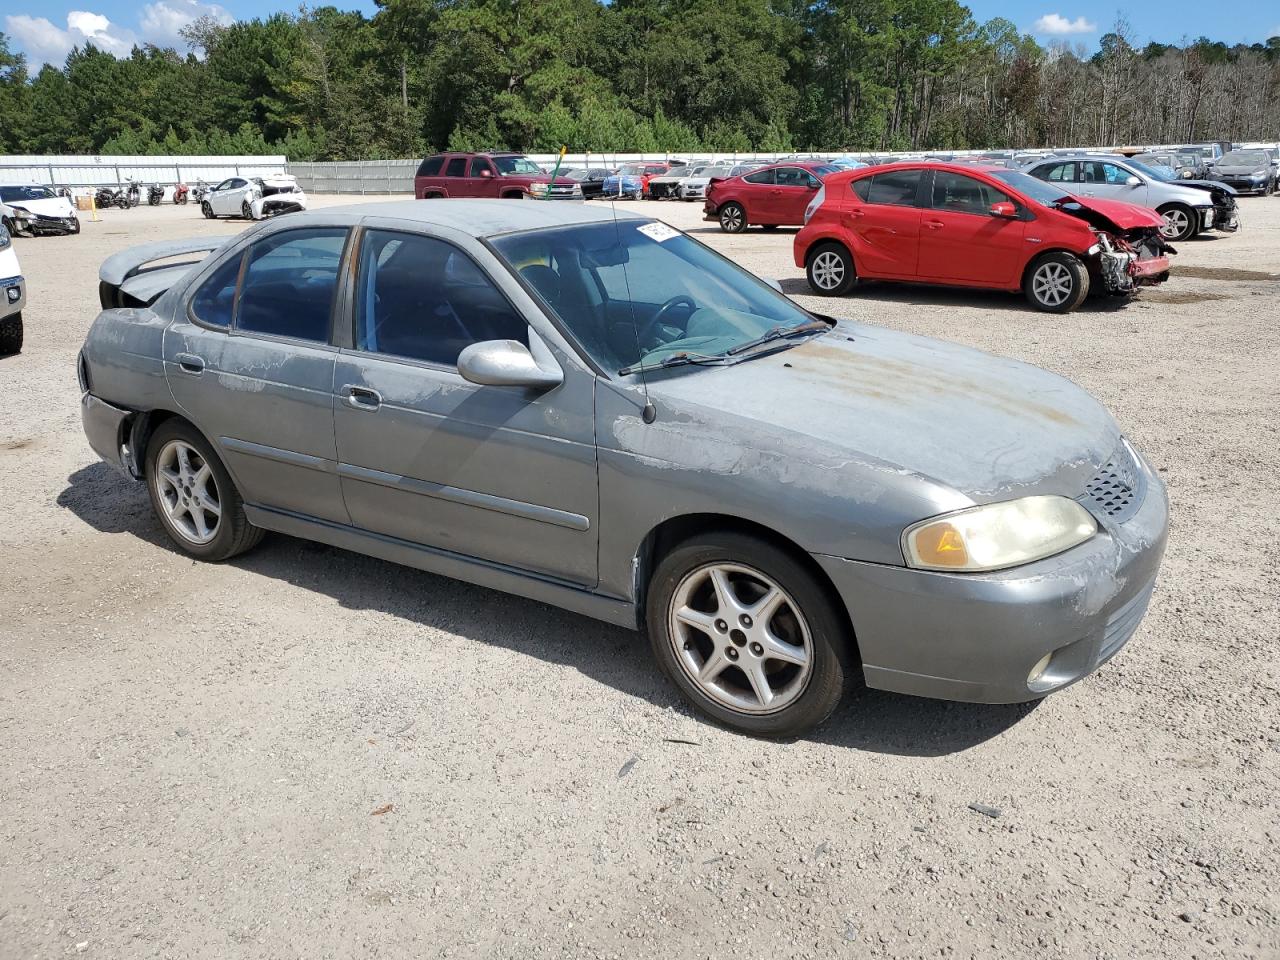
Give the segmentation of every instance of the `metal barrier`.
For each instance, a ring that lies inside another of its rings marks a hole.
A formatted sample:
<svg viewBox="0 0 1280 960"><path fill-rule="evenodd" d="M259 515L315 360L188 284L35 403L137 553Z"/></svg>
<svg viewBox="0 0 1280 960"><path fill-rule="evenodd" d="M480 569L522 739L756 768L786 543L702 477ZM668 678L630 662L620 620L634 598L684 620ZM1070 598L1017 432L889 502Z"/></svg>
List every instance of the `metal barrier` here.
<svg viewBox="0 0 1280 960"><path fill-rule="evenodd" d="M233 176L255 177L284 172L288 166L286 156L0 156L0 183L58 185L80 189L123 185L130 179L143 183L173 184L179 182L193 183L200 180L213 184Z"/></svg>

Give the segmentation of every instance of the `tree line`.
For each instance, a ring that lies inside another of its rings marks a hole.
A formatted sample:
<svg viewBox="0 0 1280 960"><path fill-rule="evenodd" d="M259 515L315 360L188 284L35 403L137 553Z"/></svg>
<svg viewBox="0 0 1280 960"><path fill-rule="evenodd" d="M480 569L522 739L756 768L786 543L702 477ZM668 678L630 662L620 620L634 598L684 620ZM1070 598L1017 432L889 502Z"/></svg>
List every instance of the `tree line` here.
<svg viewBox="0 0 1280 960"><path fill-rule="evenodd" d="M1093 53L1061 44L1045 47L1002 18L979 24L957 0L612 0L381 0L373 17L325 6L224 25L206 17L185 28L186 51L142 45L121 59L88 45L34 72L0 32L0 153L195 154L283 153L295 160L414 157L436 149L512 148L545 153L567 144L573 151L620 152L962 149L1280 138L1280 36L1259 44L1230 46L1204 38L1175 45L1139 43L1121 19Z"/></svg>

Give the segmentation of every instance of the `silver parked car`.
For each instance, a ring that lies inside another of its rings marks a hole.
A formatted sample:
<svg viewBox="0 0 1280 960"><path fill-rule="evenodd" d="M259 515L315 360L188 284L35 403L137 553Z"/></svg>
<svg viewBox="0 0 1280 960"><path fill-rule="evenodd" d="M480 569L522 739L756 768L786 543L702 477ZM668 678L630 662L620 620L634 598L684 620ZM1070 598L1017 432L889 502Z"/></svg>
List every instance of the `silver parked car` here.
<svg viewBox="0 0 1280 960"><path fill-rule="evenodd" d="M1135 631L1149 601L1167 535L1165 487L1098 402L1059 375L959 346L812 314L710 249L663 223L594 206L457 200L374 204L311 212L258 225L190 264L219 240L151 244L110 257L101 268L103 309L80 354L83 426L95 451L148 487L156 516L175 545L199 559L221 561L253 546L267 529L304 537L521 595L648 633L657 662L695 708L754 735L794 736L824 719L859 673L872 688L977 702L1029 701L1077 681L1114 655Z"/></svg>
<svg viewBox="0 0 1280 960"><path fill-rule="evenodd" d="M1155 209L1166 222L1161 234L1168 240L1181 241L1189 239L1206 230L1215 229L1232 232L1239 227L1234 191L1222 184L1206 181L1184 180L1119 155L1082 154L1050 157L1027 168L1026 172L1042 180L1063 186L1066 191L1077 196L1118 200Z"/></svg>

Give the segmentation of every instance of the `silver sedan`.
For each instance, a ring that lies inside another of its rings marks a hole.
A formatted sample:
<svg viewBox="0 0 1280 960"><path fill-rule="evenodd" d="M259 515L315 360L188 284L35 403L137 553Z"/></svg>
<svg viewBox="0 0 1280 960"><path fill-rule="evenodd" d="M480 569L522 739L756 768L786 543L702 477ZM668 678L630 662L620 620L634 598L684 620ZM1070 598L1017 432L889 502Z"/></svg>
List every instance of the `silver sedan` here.
<svg viewBox="0 0 1280 960"><path fill-rule="evenodd" d="M951 344L814 315L698 242L662 223L593 206L486 201L405 202L322 210L261 224L232 239L152 244L111 257L101 269L103 308L81 352L82 417L90 443L102 457L147 485L158 521L176 546L201 560L222 561L254 546L267 530L304 537L550 603L647 633L657 662L688 701L711 718L752 734L793 737L824 720L852 682L903 693L984 702L1031 700L1076 682L1114 655L1136 630L1153 590L1168 525L1164 487L1104 408L1074 384L1039 369Z"/></svg>

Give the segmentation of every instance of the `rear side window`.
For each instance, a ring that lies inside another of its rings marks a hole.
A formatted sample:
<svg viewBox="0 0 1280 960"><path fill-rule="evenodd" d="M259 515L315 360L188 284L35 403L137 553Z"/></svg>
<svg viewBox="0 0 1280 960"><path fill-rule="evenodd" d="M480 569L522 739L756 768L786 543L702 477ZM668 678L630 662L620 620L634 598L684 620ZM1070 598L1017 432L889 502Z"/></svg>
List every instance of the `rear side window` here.
<svg viewBox="0 0 1280 960"><path fill-rule="evenodd" d="M417 176L422 177L439 175L444 159L442 156L434 156L424 159L417 172Z"/></svg>
<svg viewBox="0 0 1280 960"><path fill-rule="evenodd" d="M872 178L867 203L878 204L914 206L922 172L918 170L901 170L877 174Z"/></svg>
<svg viewBox="0 0 1280 960"><path fill-rule="evenodd" d="M775 175L776 171L773 169L766 169L750 174L744 177L744 181L756 184L763 184L770 185L775 183Z"/></svg>
<svg viewBox="0 0 1280 960"><path fill-rule="evenodd" d="M191 301L191 311L199 321L210 326L226 328L231 324L237 282L243 255L241 254L229 259L220 266L200 285Z"/></svg>
<svg viewBox="0 0 1280 960"><path fill-rule="evenodd" d="M327 227L290 230L275 234L250 247L235 313L236 330L328 343L332 307L343 250L347 234L346 228Z"/></svg>
<svg viewBox="0 0 1280 960"><path fill-rule="evenodd" d="M1067 162L1038 167L1033 171L1033 175L1040 179L1052 182L1076 182L1076 162Z"/></svg>
<svg viewBox="0 0 1280 960"><path fill-rule="evenodd" d="M446 177L461 177L465 175L466 161L466 157L454 157L449 160L445 173Z"/></svg>

